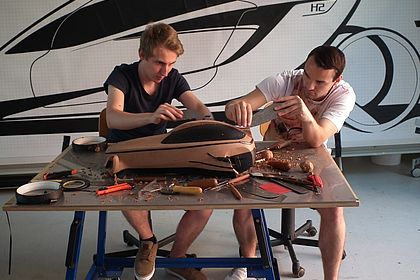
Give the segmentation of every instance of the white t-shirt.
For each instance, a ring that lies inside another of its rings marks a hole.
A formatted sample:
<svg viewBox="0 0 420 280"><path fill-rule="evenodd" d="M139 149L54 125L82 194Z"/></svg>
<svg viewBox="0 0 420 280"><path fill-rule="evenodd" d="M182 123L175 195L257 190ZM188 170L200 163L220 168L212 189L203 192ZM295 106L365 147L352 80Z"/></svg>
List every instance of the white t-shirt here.
<svg viewBox="0 0 420 280"><path fill-rule="evenodd" d="M299 70L286 71L280 74L268 77L258 84L257 87L265 96L267 101L272 101L284 96L299 95L303 100L317 122L318 122L323 118L330 120L336 127L338 132L343 125L345 120L349 115L355 104L356 97L352 87L346 82L342 80L333 87L329 93L323 100L315 101L304 97L300 93L303 87L303 69ZM288 128L293 128L302 127L299 121L293 124L286 124Z"/></svg>

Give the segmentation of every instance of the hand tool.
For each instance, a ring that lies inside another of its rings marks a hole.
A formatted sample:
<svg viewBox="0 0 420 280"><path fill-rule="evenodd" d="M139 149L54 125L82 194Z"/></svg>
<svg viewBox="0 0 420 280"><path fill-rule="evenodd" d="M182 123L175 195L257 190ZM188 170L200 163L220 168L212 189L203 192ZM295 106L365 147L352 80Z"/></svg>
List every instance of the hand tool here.
<svg viewBox="0 0 420 280"><path fill-rule="evenodd" d="M312 191L316 193L317 194L319 194L319 188L314 186L312 182L308 180L295 178L293 177L282 175L278 175L263 173L254 172L249 174L252 175L250 176L268 180L274 182L283 186L290 189L295 192L301 194L307 193L308 191Z"/></svg>
<svg viewBox="0 0 420 280"><path fill-rule="evenodd" d="M318 175L313 174L309 174L307 177L308 180L311 181L312 185L318 187L322 188L323 186L323 182L320 176Z"/></svg>
<svg viewBox="0 0 420 280"><path fill-rule="evenodd" d="M231 183L228 184L228 185L230 189L230 190L235 197L236 199L241 200L242 200L242 196L241 194L235 186Z"/></svg>
<svg viewBox="0 0 420 280"><path fill-rule="evenodd" d="M118 184L106 187L102 187L97 190L96 191L96 195L102 195L106 194L123 190L130 190L133 188L130 184L126 183L120 183L122 184Z"/></svg>
<svg viewBox="0 0 420 280"><path fill-rule="evenodd" d="M191 181L186 185L189 186L195 186L199 187L204 190L208 188L216 187L218 183L217 179L215 178L206 178L204 179L198 179Z"/></svg>
<svg viewBox="0 0 420 280"><path fill-rule="evenodd" d="M192 187L176 185L172 183L168 186L164 187L162 187L159 189L160 193L165 194L175 194L177 193L191 195L199 195L202 193L202 189L199 187Z"/></svg>
<svg viewBox="0 0 420 280"><path fill-rule="evenodd" d="M287 140L285 141L278 141L270 146L269 145L269 149L274 150L279 150L283 148L288 146L294 142L291 140Z"/></svg>
<svg viewBox="0 0 420 280"><path fill-rule="evenodd" d="M70 169L72 170L57 171L59 172L46 173L43 175L43 179L46 180L55 179L65 177L79 173L77 169Z"/></svg>
<svg viewBox="0 0 420 280"><path fill-rule="evenodd" d="M211 190L216 191L218 191L226 187L230 184L234 184L233 185L244 180L248 179L250 176L250 174L248 173L245 174L232 179L223 181L219 183L216 187L210 188L205 189L205 191Z"/></svg>
<svg viewBox="0 0 420 280"><path fill-rule="evenodd" d="M251 127L253 127L272 120L277 118L277 113L279 112L274 109L282 103L280 102L273 102L272 104L260 110L253 114L252 118Z"/></svg>
<svg viewBox="0 0 420 280"><path fill-rule="evenodd" d="M314 191L314 189L303 185L299 185L274 178L267 178L267 180L268 180L286 188L287 188L295 192L295 193L302 194L308 193L310 191Z"/></svg>
<svg viewBox="0 0 420 280"><path fill-rule="evenodd" d="M200 118L194 110L186 109L181 111L183 112L183 117L180 119L175 120L178 121L185 121L198 120L202 119L204 120L209 119L213 119L212 115L208 115L201 117Z"/></svg>
<svg viewBox="0 0 420 280"><path fill-rule="evenodd" d="M320 188L324 187L323 186L323 182L320 176L312 173L308 175L307 178L312 184L313 188L315 188L316 189L319 194L320 192Z"/></svg>
<svg viewBox="0 0 420 280"><path fill-rule="evenodd" d="M145 186L144 187L144 188L138 190L137 197L140 198L141 194L141 190L148 191L147 188L148 188L154 185L157 181L156 177L155 179L150 182ZM154 191L149 191L152 192ZM157 190L159 190L158 188Z"/></svg>

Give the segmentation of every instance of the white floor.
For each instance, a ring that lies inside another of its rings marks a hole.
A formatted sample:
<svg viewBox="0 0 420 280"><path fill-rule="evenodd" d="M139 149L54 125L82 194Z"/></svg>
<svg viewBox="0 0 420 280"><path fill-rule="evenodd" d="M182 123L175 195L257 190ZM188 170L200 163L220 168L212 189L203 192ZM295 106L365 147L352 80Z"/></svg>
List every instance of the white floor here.
<svg viewBox="0 0 420 280"><path fill-rule="evenodd" d="M360 207L346 209L347 234L346 248L347 256L342 264L341 279L420 279L420 178L414 178L409 175L412 158L420 155L405 155L400 166L381 166L371 163L369 157L351 158L344 158L344 173L361 201ZM5 212L0 212L0 279L64 279L65 271L64 265L69 226L73 218L70 212L53 213L49 212L9 212L13 239L12 274L8 274L9 231ZM202 256L237 256L238 249L231 225L231 211L217 210L214 214L205 230L193 245L190 251ZM78 279L82 279L91 264L96 244L97 212L89 212L86 219ZM318 248L294 246L302 266L307 270L303 279L323 279L320 255ZM107 251L117 251L127 248L122 241L122 230L129 227L119 212L109 212L107 242ZM154 211L153 216L154 228L158 238L162 238L173 232L182 211ZM290 258L282 245L273 249L279 264L281 279L292 279ZM297 213L297 225L311 218L317 226L320 220L314 210L300 209ZM279 229L279 210L265 210L270 227ZM204 273L211 279L222 279L229 269L203 269ZM0 204L2 205L14 194L13 190L0 190ZM174 279L162 269L158 269L153 279ZM120 279L134 279L132 269L126 269Z"/></svg>

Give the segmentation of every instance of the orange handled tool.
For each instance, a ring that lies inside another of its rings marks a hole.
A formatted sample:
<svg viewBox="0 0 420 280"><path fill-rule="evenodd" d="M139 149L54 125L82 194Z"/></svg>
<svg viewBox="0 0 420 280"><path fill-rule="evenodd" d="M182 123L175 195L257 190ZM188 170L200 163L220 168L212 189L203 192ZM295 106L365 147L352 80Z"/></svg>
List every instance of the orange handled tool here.
<svg viewBox="0 0 420 280"><path fill-rule="evenodd" d="M229 184L230 190L235 197L236 199L241 200L242 200L242 196L240 192L238 190L233 184Z"/></svg>
<svg viewBox="0 0 420 280"><path fill-rule="evenodd" d="M211 190L214 191L218 191L230 185L234 186L235 184L245 180L249 178L251 174L247 173L245 174L232 179L221 182L214 187L205 189L205 191Z"/></svg>
<svg viewBox="0 0 420 280"><path fill-rule="evenodd" d="M96 195L102 195L114 192L125 190L130 190L133 188L130 184L126 183L120 183L122 184L118 184L107 187L101 188L97 190L96 191Z"/></svg>
<svg viewBox="0 0 420 280"><path fill-rule="evenodd" d="M71 170L60 171L56 172L48 173L43 174L43 179L46 180L55 179L64 177L76 174L78 173L78 171L77 169L73 169Z"/></svg>
<svg viewBox="0 0 420 280"><path fill-rule="evenodd" d="M240 176L232 179L228 181L228 184L234 184L242 181L246 179L250 178L250 174L248 173L245 174Z"/></svg>

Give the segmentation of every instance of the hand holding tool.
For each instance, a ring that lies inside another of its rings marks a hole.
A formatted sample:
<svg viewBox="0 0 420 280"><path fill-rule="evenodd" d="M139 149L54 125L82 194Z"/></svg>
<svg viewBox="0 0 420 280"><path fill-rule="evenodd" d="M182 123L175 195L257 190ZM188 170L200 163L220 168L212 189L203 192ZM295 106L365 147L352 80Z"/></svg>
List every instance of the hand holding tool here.
<svg viewBox="0 0 420 280"><path fill-rule="evenodd" d="M130 184L126 183L120 183L122 184L118 184L106 187L98 188L100 189L96 190L96 195L102 195L106 194L123 190L130 190L133 188Z"/></svg>
<svg viewBox="0 0 420 280"><path fill-rule="evenodd" d="M55 179L70 176L68 175L73 175L78 173L78 171L77 169L73 169L71 170L67 170L55 172L50 173L46 173L43 175L43 179L46 180Z"/></svg>
<svg viewBox="0 0 420 280"><path fill-rule="evenodd" d="M251 127L253 127L272 120L277 118L277 114L278 112L274 109L282 103L280 102L273 102L272 104L260 110L253 114L252 118Z"/></svg>

